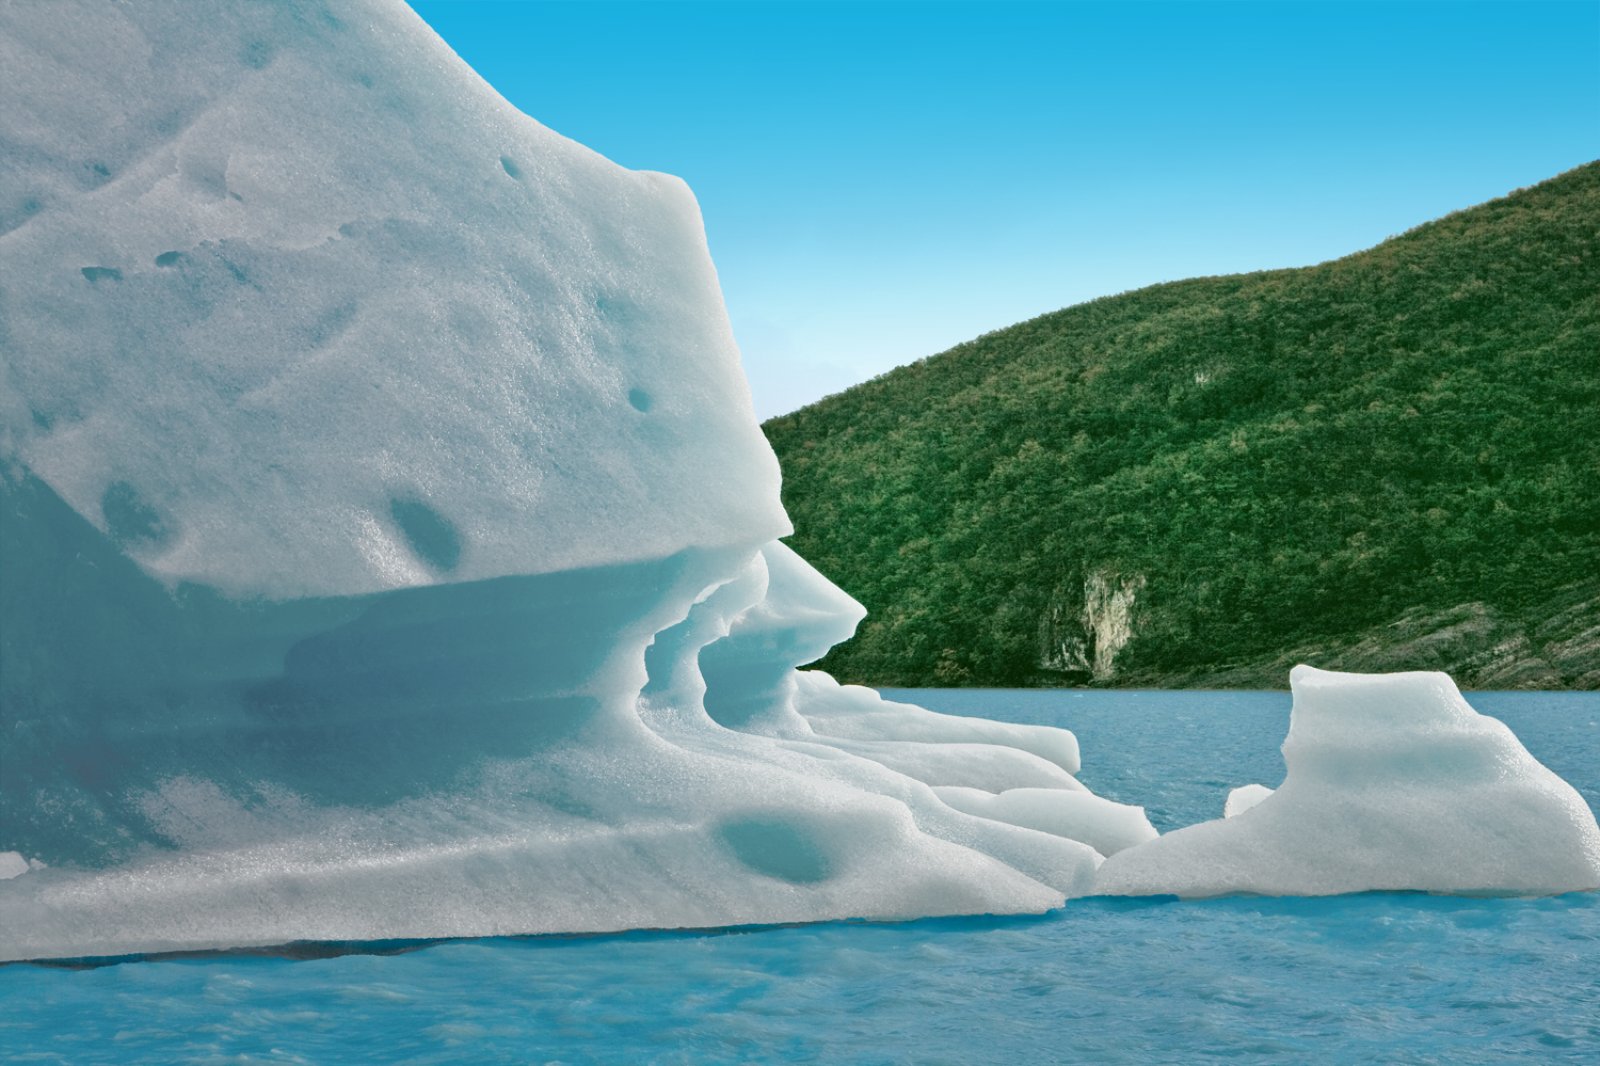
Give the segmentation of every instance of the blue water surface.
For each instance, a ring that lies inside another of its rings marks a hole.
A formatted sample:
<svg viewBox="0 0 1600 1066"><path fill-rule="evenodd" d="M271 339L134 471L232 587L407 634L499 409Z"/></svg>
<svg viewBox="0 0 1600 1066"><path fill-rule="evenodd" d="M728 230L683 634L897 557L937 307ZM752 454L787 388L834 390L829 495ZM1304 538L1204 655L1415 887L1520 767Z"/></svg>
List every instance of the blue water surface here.
<svg viewBox="0 0 1600 1066"><path fill-rule="evenodd" d="M357 953L310 959L257 955L218 955L70 969L23 965L0 967L0 1058L7 1062L250 1063L702 1063L707 1062L964 1063L1392 1062L1397 1063L1600 1062L1600 896L1593 893L1529 900L1458 899L1411 894L1372 894L1329 899L1085 900L1043 917L946 919L893 924L831 923L800 927L448 942L394 954ZM1110 797L1143 804L1162 830L1217 816L1228 787L1280 781L1288 694L922 690L886 694L949 712L1068 725L1080 735L1087 784ZM1592 807L1600 801L1600 694L1482 693L1471 702L1508 723L1537 757L1579 788Z"/></svg>

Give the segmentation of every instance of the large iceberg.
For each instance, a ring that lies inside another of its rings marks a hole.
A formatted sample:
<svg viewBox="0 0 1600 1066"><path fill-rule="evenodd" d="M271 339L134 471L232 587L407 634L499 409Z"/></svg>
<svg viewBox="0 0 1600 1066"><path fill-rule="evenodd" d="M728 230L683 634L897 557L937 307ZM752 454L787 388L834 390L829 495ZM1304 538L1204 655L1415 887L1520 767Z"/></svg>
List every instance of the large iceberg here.
<svg viewBox="0 0 1600 1066"><path fill-rule="evenodd" d="M932 786L1077 790L1077 745L1065 731L951 719L795 673L854 629L862 609L786 548L776 462L755 421L694 199L679 179L622 169L508 106L398 1L278 4L109 4L0 6L0 515L0 726L0 958L58 956L281 942L589 930L1046 909L1089 889L1100 854L1085 842L943 803Z"/></svg>
<svg viewBox="0 0 1600 1066"><path fill-rule="evenodd" d="M1078 782L1079 748L1068 731L939 715L796 669L851 634L863 610L787 548L776 461L756 425L693 197L678 179L624 170L522 115L494 93L397 0L191 5L188 3L0 5L0 730L0 960L284 943L1042 911L1093 891L1189 891L1182 833L1157 839L1142 810L1095 797ZM1482 794L1532 827L1561 812L1581 846L1551 873L1455 887L1550 891L1594 885L1593 815L1510 788ZM1233 821L1243 828L1295 809L1293 782ZM1270 882L1243 874L1200 886L1253 891Z"/></svg>

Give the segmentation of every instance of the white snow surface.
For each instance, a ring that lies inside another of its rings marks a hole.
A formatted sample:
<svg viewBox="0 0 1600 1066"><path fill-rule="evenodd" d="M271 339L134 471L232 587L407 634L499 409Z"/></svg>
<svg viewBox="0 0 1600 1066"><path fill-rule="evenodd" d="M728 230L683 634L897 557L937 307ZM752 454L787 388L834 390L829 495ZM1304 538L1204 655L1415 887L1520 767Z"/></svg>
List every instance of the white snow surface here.
<svg viewBox="0 0 1600 1066"><path fill-rule="evenodd" d="M274 944L1043 911L1090 892L1344 891L1368 886L1549 892L1595 884L1594 817L1499 726L1440 696L1447 680L1372 681L1299 673L1289 781L1254 811L1156 840L1142 809L1094 797L1077 779L1080 751L1070 731L941 715L797 668L851 635L864 610L787 547L776 463L754 419L693 197L676 178L626 171L520 114L485 85L399 0L184 3L0 4L0 850L0 960Z"/></svg>
<svg viewBox="0 0 1600 1066"><path fill-rule="evenodd" d="M1390 889L1472 894L1538 895L1600 888L1600 833L1594 815L1573 788L1533 758L1504 724L1473 709L1443 672L1353 675L1298 666L1290 673L1294 700L1289 734L1282 748L1288 773L1279 789L1248 793L1243 809L1230 795L1226 818L1181 829L1111 857L1097 872L1098 894L1171 894L1194 897L1234 894L1320 895Z"/></svg>
<svg viewBox="0 0 1600 1066"><path fill-rule="evenodd" d="M0 390L3 447L158 578L275 599L357 593L662 557L689 547L760 544L791 530L777 497L778 468L757 427L693 195L679 178L624 169L518 112L461 62L408 8L372 0L207 5L203 18L184 0L0 5L0 154L0 277L4 277Z"/></svg>

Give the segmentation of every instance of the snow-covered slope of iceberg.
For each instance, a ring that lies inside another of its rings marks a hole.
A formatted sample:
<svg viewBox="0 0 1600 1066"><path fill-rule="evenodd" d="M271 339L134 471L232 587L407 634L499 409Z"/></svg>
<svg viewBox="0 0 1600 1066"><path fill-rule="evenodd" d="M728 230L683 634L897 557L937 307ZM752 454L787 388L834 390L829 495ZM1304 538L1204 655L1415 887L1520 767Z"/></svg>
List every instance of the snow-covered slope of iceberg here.
<svg viewBox="0 0 1600 1066"><path fill-rule="evenodd" d="M235 3L197 18L191 4L7 5L0 13L0 130L5 352L0 392L6 451L167 585L192 580L240 596L343 595L665 557L683 549L750 545L790 531L776 494L778 467L755 422L693 196L678 178L628 171L531 121L502 100L399 3Z"/></svg>
<svg viewBox="0 0 1600 1066"><path fill-rule="evenodd" d="M1318 895L1388 889L1478 894L1549 894L1600 887L1600 828L1578 792L1533 758L1505 725L1472 709L1446 674L1432 672L1368 675L1327 672L1300 665L1290 674L1294 700L1290 730L1283 749L1288 775L1276 791L1250 785L1228 796L1228 817L1179 830L1111 857L1098 871L1095 891L1107 894L1174 894L1197 897L1237 893Z"/></svg>
<svg viewBox="0 0 1600 1066"><path fill-rule="evenodd" d="M0 958L84 955L320 939L369 939L1043 910L1088 890L1101 855L1082 841L948 806L934 787L1073 790L1078 748L1065 731L951 719L794 671L853 630L862 609L774 539L787 533L775 461L754 419L693 198L678 179L624 170L520 114L489 89L398 0L216 4L85 2L0 7L0 843Z"/></svg>

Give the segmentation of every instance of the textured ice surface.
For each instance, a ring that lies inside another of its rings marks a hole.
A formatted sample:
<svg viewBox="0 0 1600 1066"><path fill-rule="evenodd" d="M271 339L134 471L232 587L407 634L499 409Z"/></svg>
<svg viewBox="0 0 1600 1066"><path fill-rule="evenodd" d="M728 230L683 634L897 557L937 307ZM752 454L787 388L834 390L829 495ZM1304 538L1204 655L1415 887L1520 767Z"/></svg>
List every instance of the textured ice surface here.
<svg viewBox="0 0 1600 1066"><path fill-rule="evenodd" d="M1446 674L1427 672L1373 675L1332 673L1299 666L1291 674L1294 702L1289 735L1282 748L1288 773L1282 785L1267 794L1247 793L1243 807L1230 795L1226 818L1179 830L1111 857L1098 871L1095 891L1107 894L1165 894L1209 896L1237 893L1321 895L1379 889L1405 889L1474 894L1543 894L1600 888L1600 834L1594 815L1573 788L1533 758L1506 726L1472 709Z"/></svg>
<svg viewBox="0 0 1600 1066"><path fill-rule="evenodd" d="M202 18L183 0L123 5L87 2L0 8L0 122L4 359L0 392L6 451L157 578L270 597L341 595L659 558L690 548L749 546L790 531L775 490L778 468L756 425L693 196L678 178L623 169L515 111L397 2L230 3Z"/></svg>
<svg viewBox="0 0 1600 1066"><path fill-rule="evenodd" d="M1076 743L1066 731L954 720L794 671L852 632L863 610L774 538L787 533L775 461L755 422L693 197L678 179L621 169L506 105L398 1L209 6L203 19L185 2L0 6L0 566L0 959L327 939L369 939L1043 910L1089 890L1100 854L1083 841L947 806L935 786L1050 789L1079 798Z"/></svg>
<svg viewBox="0 0 1600 1066"><path fill-rule="evenodd" d="M1255 806L1272 794L1273 790L1260 784L1250 784L1230 790L1224 803L1224 818L1231 818Z"/></svg>
<svg viewBox="0 0 1600 1066"><path fill-rule="evenodd" d="M977 788L941 787L934 790L948 806L980 816L1002 820L1088 843L1103 855L1107 856L1156 838L1157 832L1147 819L1143 808L1114 802L1085 791L1063 793L1060 789L1037 788L1015 788L996 794Z"/></svg>

